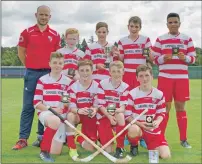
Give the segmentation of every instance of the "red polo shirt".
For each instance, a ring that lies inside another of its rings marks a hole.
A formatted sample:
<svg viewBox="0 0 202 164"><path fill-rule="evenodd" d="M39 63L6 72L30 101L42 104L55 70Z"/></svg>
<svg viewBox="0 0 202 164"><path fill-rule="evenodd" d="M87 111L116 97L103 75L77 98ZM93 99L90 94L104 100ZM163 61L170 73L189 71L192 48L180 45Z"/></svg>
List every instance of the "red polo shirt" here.
<svg viewBox="0 0 202 164"><path fill-rule="evenodd" d="M26 68L38 69L49 68L49 60L51 52L53 52L60 48L60 35L54 30L47 26L46 30L42 32L40 31L37 25L30 27L22 32L20 36L18 46L26 48L26 59L25 64L26 62Z"/></svg>

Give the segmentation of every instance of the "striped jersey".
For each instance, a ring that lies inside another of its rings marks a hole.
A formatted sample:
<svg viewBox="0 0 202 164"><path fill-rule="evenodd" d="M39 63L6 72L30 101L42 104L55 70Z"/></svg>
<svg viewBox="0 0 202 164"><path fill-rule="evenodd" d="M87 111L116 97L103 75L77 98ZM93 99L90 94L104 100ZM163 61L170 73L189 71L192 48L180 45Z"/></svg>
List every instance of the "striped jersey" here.
<svg viewBox="0 0 202 164"><path fill-rule="evenodd" d="M47 74L41 77L40 77L37 83L33 102L34 106L37 110L37 114L39 115L41 111L36 108L38 104L42 103L46 106L54 107L63 108L63 113L67 113L67 109L64 109L64 106L62 102L61 101L62 95L68 92L68 89L70 84L72 80L64 75L62 73L57 81L50 76L50 74Z"/></svg>
<svg viewBox="0 0 202 164"><path fill-rule="evenodd" d="M172 35L168 33L157 38L155 44L153 48L153 53L152 53L155 59L155 63L159 66L159 76L168 78L179 79L187 79L188 77L188 63L193 64L195 61L195 57L196 55L195 50L192 39L188 36L184 34L180 33L177 35ZM173 55L171 60L164 62L164 58L163 60L165 54L172 54L172 48L176 48L178 47L179 48L179 52L183 52L184 53L186 57L188 62L183 61L178 58L178 56L174 55Z"/></svg>
<svg viewBox="0 0 202 164"><path fill-rule="evenodd" d="M108 68L104 69L105 70L100 70L96 69L96 64L100 64L98 63L104 64L107 60L112 61L113 61L113 58L110 54L108 58L107 56L104 52L105 47L110 47L110 49L113 45L109 43L107 43L103 48L100 44L96 42L92 44L87 47L85 52L85 56L84 58L88 59L93 61L93 79L100 80L106 79L110 77Z"/></svg>
<svg viewBox="0 0 202 164"><path fill-rule="evenodd" d="M164 117L166 111L165 100L164 96L162 91L158 90L158 89L153 87L151 91L148 93L141 91L139 87L136 87L129 92L128 105L127 105L125 113L126 117L132 115L134 119L135 118L145 110L143 109L148 109L148 112L139 118L138 121L146 121L146 116L152 116L154 119L158 117L158 116L162 116ZM160 131L159 127L152 131L147 131L147 132L152 133L160 133Z"/></svg>
<svg viewBox="0 0 202 164"><path fill-rule="evenodd" d="M57 50L57 52L59 52L63 54L64 56L64 66L63 70L65 70L71 68L75 70L77 70L77 65L78 61L82 59L85 55L85 53L77 48L74 50L73 51L67 47L63 47L63 48Z"/></svg>
<svg viewBox="0 0 202 164"><path fill-rule="evenodd" d="M93 79L90 85L87 89L83 87L81 83L77 80L70 86L70 90L71 104L70 102L69 108L80 108L89 107L96 106L96 97L97 95L98 83L95 81Z"/></svg>
<svg viewBox="0 0 202 164"><path fill-rule="evenodd" d="M139 35L137 39L134 41L133 41L127 36L119 40L118 44L118 48L120 52L120 54L123 58L124 68L125 72L136 72L136 68L141 64L146 64L146 57L144 57L142 52L143 48L150 48L151 46L150 38L142 35Z"/></svg>
<svg viewBox="0 0 202 164"><path fill-rule="evenodd" d="M97 95L99 107L102 106L106 107L110 104L115 104L116 106L116 108L118 108L123 105L127 105L128 103L128 97L129 89L129 85L122 81L119 86L115 88L112 84L111 79L112 78L108 78L101 81L100 82L98 90L98 95ZM103 116L103 113L100 111L98 111L97 116L98 120L99 119Z"/></svg>

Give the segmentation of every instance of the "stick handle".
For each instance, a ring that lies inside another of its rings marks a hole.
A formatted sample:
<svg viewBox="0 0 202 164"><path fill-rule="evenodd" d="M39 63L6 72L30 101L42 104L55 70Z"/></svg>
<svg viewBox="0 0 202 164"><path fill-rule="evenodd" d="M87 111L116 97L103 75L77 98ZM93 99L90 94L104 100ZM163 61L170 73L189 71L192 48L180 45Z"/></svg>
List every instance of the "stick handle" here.
<svg viewBox="0 0 202 164"><path fill-rule="evenodd" d="M115 160L115 159L112 155L112 157L106 152L101 148L98 146L90 139L84 134L79 130L72 125L71 123L66 120L59 114L50 107L48 110L52 112L53 114L57 116L63 121L64 121L65 124L69 126L74 130L80 135L87 141L95 147L99 152L104 153L102 154L106 156L106 157L114 162Z"/></svg>
<svg viewBox="0 0 202 164"><path fill-rule="evenodd" d="M149 110L147 109L146 108L143 112L134 119L121 131L110 140L103 146L102 145L101 149L105 149L107 147L118 137L127 129L133 124L143 115ZM93 154L92 153L93 158L100 153L99 150L97 151Z"/></svg>
<svg viewBox="0 0 202 164"><path fill-rule="evenodd" d="M52 113L58 117L63 121L65 121L65 119L58 113L53 109L51 107L47 109L52 112Z"/></svg>

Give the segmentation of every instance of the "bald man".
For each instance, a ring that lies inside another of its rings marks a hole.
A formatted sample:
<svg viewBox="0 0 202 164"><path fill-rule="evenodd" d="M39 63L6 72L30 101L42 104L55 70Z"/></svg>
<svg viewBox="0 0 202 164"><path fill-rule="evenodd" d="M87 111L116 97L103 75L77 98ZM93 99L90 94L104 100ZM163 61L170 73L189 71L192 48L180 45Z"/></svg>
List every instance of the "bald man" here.
<svg viewBox="0 0 202 164"><path fill-rule="evenodd" d="M49 61L50 56L51 52L55 51L60 48L60 35L54 30L50 28L48 24L51 17L50 10L49 6L42 5L37 8L37 12L35 14L36 19L38 23L26 29L20 34L18 46L18 54L19 58L25 67L26 69L24 76L23 106L20 121L20 126L19 139L15 145L12 149L14 150L18 150L28 146L27 141L30 135L34 114L33 99L37 81L40 77L50 72ZM43 126L38 121L38 139L33 144L33 146L40 146L40 141L43 135Z"/></svg>

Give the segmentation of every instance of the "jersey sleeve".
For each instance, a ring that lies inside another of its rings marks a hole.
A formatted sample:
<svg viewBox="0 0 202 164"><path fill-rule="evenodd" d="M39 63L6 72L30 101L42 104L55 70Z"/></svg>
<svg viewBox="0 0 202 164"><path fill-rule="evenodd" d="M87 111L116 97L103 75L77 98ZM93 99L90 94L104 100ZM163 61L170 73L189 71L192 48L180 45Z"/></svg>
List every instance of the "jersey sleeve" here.
<svg viewBox="0 0 202 164"><path fill-rule="evenodd" d="M187 56L186 57L188 58L188 62L186 63L193 64L194 64L196 60L196 55L195 48L193 43L192 38L189 38L188 42L187 51Z"/></svg>
<svg viewBox="0 0 202 164"><path fill-rule="evenodd" d="M131 116L133 112L132 112L134 107L134 103L133 98L129 92L128 97L128 103L126 107L125 114L126 117Z"/></svg>
<svg viewBox="0 0 202 164"><path fill-rule="evenodd" d="M55 51L61 48L61 39L59 33L56 37L56 40Z"/></svg>
<svg viewBox="0 0 202 164"><path fill-rule="evenodd" d="M34 96L33 103L35 109L39 103L40 104L43 100L43 90L44 86L42 81L39 79L37 82L37 83Z"/></svg>
<svg viewBox="0 0 202 164"><path fill-rule="evenodd" d="M70 86L70 89L68 91L70 95L70 100L69 109L72 108L77 108L77 103L76 98L77 100L76 95L76 94Z"/></svg>
<svg viewBox="0 0 202 164"><path fill-rule="evenodd" d="M154 58L154 63L157 65L163 64L164 62L163 56L164 57L162 53L162 44L160 39L158 38L157 38L155 43L153 47L152 48L153 52L152 50L152 55Z"/></svg>
<svg viewBox="0 0 202 164"><path fill-rule="evenodd" d="M100 83L98 86L97 96L97 100L98 108L102 107L102 106L106 107L105 93L104 89L102 87Z"/></svg>
<svg viewBox="0 0 202 164"><path fill-rule="evenodd" d="M129 88L129 86L122 94L120 97L120 107L123 105L127 106L128 104Z"/></svg>
<svg viewBox="0 0 202 164"><path fill-rule="evenodd" d="M160 100L159 98L159 101L157 102L156 113L156 117L160 116L164 117L166 112L166 109L165 98L163 94Z"/></svg>
<svg viewBox="0 0 202 164"><path fill-rule="evenodd" d="M27 30L24 30L20 35L18 43L18 46L25 48L27 48L28 42L28 37L29 39Z"/></svg>

